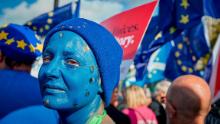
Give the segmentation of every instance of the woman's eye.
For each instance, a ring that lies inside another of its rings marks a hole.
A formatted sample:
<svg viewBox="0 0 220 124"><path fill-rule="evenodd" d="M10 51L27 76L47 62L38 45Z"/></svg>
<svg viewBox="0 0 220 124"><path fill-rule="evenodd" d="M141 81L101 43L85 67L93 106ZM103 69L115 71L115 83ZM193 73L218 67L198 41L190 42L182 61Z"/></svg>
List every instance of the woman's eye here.
<svg viewBox="0 0 220 124"><path fill-rule="evenodd" d="M79 66L78 62L72 59L68 59L67 61L66 59L66 64L77 66Z"/></svg>
<svg viewBox="0 0 220 124"><path fill-rule="evenodd" d="M44 56L43 59L43 63L47 63L50 62L51 58L50 56Z"/></svg>

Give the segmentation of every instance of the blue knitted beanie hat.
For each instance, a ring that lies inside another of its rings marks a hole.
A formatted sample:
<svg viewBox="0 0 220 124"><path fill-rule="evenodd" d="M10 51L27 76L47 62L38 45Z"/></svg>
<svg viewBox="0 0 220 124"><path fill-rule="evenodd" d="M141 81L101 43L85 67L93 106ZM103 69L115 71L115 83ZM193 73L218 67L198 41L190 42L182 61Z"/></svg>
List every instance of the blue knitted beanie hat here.
<svg viewBox="0 0 220 124"><path fill-rule="evenodd" d="M0 29L0 49L3 53L4 55L13 60L19 62L33 62L36 58L37 57L41 55L43 46L41 42L38 38L34 32L27 27L21 25L13 24L9 24L2 27Z"/></svg>
<svg viewBox="0 0 220 124"><path fill-rule="evenodd" d="M85 19L79 18L75 18L68 20L58 25L50 31L46 37L44 46L47 46L46 45L50 38L55 32L63 30L68 30L78 34L79 35L86 41L88 45L91 49L96 59L101 77L101 84L103 91L102 98L104 101L106 106L108 106L110 102L113 90L117 85L119 81L120 73L120 66L122 59L123 52L120 46L112 34L103 27L100 25L94 22Z"/></svg>

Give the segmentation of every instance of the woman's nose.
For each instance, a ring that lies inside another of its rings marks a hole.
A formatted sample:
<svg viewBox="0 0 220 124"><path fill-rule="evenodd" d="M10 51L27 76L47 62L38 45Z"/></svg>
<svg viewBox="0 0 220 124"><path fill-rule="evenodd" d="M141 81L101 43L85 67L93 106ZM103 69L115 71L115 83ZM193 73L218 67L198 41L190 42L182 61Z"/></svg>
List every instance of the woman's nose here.
<svg viewBox="0 0 220 124"><path fill-rule="evenodd" d="M48 78L55 79L59 77L60 75L60 65L59 60L53 60L49 63L48 63L45 73L46 77Z"/></svg>

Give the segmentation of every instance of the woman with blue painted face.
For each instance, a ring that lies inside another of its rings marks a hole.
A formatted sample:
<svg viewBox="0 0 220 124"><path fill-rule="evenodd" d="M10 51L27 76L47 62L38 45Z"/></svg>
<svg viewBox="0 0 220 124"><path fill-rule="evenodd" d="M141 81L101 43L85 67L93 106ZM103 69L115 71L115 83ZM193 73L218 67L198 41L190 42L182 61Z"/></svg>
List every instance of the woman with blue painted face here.
<svg viewBox="0 0 220 124"><path fill-rule="evenodd" d="M43 52L43 63L39 73L39 78L44 105L49 108L56 109L60 116L61 123L74 124L102 124L114 123L106 114L105 107L109 105L112 93L119 80L119 73L122 56L122 50L121 48L111 33L97 23L84 19L77 18L66 21L60 24L50 31L45 40Z"/></svg>

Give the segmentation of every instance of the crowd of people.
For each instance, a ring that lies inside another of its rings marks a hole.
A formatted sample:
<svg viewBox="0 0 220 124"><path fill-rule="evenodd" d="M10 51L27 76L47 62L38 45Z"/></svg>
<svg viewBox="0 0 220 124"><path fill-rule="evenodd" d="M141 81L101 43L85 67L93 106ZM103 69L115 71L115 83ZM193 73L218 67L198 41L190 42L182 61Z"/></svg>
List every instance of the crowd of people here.
<svg viewBox="0 0 220 124"><path fill-rule="evenodd" d="M42 45L33 32L29 28L14 24L10 24L0 29L0 81L1 85L0 90L0 124L9 124L24 123L32 124L36 123L49 124L109 124L117 123L115 124L218 124L220 119L219 114L220 109L219 101L212 105L210 88L205 80L195 75L184 75L179 77L172 82L165 80L157 83L156 86L141 86L136 83L132 83L128 86L122 88L118 87L120 71L120 66L123 52L113 35L100 25L92 21L80 18L75 18L63 22L51 30L46 37L44 43L42 51L37 46ZM30 75L31 66L37 57L42 55L43 63L39 72L38 78L35 78Z"/></svg>

